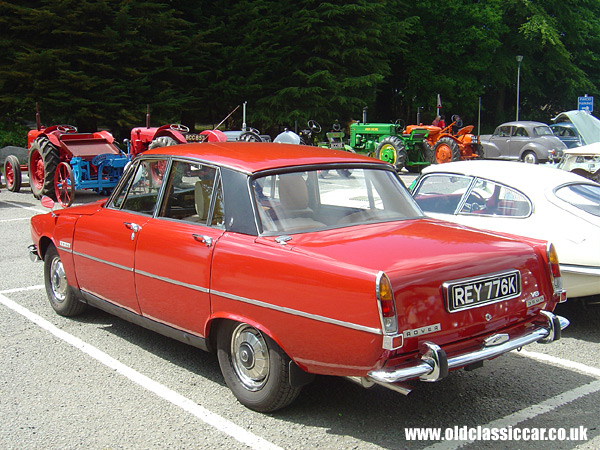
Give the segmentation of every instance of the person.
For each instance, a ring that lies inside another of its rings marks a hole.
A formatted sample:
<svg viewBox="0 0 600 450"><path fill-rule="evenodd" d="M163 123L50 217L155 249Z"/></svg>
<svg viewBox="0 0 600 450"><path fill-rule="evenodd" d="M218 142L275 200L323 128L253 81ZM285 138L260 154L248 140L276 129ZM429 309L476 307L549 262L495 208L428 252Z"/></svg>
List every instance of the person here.
<svg viewBox="0 0 600 450"><path fill-rule="evenodd" d="M446 124L445 123L445 116L443 115L441 115L437 126L442 127L440 128L445 128Z"/></svg>
<svg viewBox="0 0 600 450"><path fill-rule="evenodd" d="M438 114L433 121L432 124L432 126L439 126L440 117Z"/></svg>
<svg viewBox="0 0 600 450"><path fill-rule="evenodd" d="M462 127L463 129L463 122L459 115L457 114L452 117L454 125L453 124L452 130L453 134L456 134Z"/></svg>

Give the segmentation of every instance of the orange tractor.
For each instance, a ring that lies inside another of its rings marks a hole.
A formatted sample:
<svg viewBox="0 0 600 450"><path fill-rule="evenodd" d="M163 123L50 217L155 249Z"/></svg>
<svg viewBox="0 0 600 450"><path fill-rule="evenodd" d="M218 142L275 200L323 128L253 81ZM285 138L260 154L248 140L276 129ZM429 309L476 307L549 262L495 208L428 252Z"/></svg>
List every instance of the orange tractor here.
<svg viewBox="0 0 600 450"><path fill-rule="evenodd" d="M424 153L431 155L431 164L439 164L453 161L474 159L483 157L483 151L477 135L471 134L474 127L471 125L461 128L453 132L457 121L453 121L452 123L444 128L431 125L426 126L422 125L410 125L406 127L405 133L410 133L414 130L420 130L427 129L428 133L423 145L429 147L429 150Z"/></svg>

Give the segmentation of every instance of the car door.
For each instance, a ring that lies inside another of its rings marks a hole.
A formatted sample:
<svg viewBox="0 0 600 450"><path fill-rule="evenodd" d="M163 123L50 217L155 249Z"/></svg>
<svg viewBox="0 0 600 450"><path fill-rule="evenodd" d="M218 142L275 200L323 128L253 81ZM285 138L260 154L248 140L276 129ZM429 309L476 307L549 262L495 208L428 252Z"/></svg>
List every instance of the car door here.
<svg viewBox="0 0 600 450"><path fill-rule="evenodd" d="M127 173L128 178L119 185L118 192L105 207L93 215L83 216L78 220L74 236L73 250L77 280L81 289L86 292L139 314L140 310L136 295L134 281L134 265L135 249L139 233L153 215L162 186L162 175L167 163L166 159L153 159L139 164Z"/></svg>
<svg viewBox="0 0 600 450"><path fill-rule="evenodd" d="M485 146L485 153L486 157L491 158L508 158L508 149L510 142L511 130L511 126L501 126L496 129L494 133L490 138L490 145Z"/></svg>
<svg viewBox="0 0 600 450"><path fill-rule="evenodd" d="M135 256L135 278L136 290L142 314L149 319L201 336L205 335L204 326L210 313L209 293L212 255L217 242L224 232L224 215L220 174L217 168L198 163L182 161L173 161L162 204L155 218L150 219L139 232Z"/></svg>
<svg viewBox="0 0 600 450"><path fill-rule="evenodd" d="M513 127L513 131L509 146L509 156L513 159L519 159L521 154L521 150L527 143L531 142L532 139L525 128L521 126L516 126L518 127Z"/></svg>

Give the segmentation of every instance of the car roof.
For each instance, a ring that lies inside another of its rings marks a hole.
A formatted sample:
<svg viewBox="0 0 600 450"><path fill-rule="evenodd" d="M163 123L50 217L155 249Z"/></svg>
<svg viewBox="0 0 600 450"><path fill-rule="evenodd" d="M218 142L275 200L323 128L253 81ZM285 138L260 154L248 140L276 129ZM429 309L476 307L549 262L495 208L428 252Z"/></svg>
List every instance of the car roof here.
<svg viewBox="0 0 600 450"><path fill-rule="evenodd" d="M485 160L451 162L439 165L429 166L422 170L423 175L431 173L449 173L480 177L511 186L525 192L531 192L533 188L542 190L568 183L594 183L576 174L547 165L538 165L512 161Z"/></svg>
<svg viewBox="0 0 600 450"><path fill-rule="evenodd" d="M345 151L300 145L278 143L252 142L218 142L216 143L194 143L163 147L159 147L145 152L141 155L163 155L198 159L248 173L253 173L266 170L306 165L362 163L379 164L384 167L389 165L379 160Z"/></svg>
<svg viewBox="0 0 600 450"><path fill-rule="evenodd" d="M516 126L531 127L544 126L548 126L548 124L542 122L530 121L510 121L512 122L507 122L500 125L498 126Z"/></svg>

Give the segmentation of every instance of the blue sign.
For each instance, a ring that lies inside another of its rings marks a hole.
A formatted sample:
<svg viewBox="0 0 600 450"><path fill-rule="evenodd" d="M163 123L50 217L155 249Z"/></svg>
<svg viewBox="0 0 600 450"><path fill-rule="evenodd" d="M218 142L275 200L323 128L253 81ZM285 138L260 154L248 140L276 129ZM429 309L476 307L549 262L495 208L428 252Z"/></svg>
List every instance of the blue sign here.
<svg viewBox="0 0 600 450"><path fill-rule="evenodd" d="M578 97L578 110L582 110L586 111L590 113L593 112L593 97L586 96L584 97Z"/></svg>

